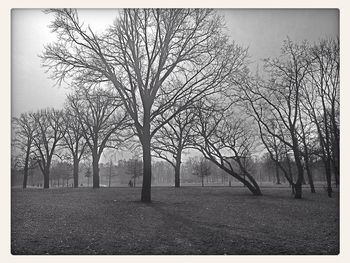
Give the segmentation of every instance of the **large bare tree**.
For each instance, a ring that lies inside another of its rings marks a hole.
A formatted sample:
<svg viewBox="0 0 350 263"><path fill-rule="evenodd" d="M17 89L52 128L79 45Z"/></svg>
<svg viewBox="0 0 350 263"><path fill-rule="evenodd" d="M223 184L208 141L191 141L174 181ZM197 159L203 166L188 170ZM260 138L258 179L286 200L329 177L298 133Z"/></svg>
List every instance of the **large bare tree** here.
<svg viewBox="0 0 350 263"><path fill-rule="evenodd" d="M114 24L101 34L95 33L80 21L76 10L64 9L55 9L47 11L55 17L50 26L58 38L55 43L47 45L42 56L44 64L52 74L52 78L60 82L66 80L80 85L88 83L107 82L113 85L123 102L124 106L132 119L143 150L143 184L141 196L141 200L145 202L151 202L151 141L153 136L167 123L180 112L196 101L227 86L226 80L240 75L244 66L246 51L234 44L230 44L227 36L223 34L223 20L213 10L207 9L125 9L121 11ZM160 121L161 116L170 109L174 113L169 115L167 119ZM177 104L181 100L183 104Z"/></svg>
<svg viewBox="0 0 350 263"><path fill-rule="evenodd" d="M120 101L114 97L112 93L107 90L96 87L93 90L84 88L80 88L74 93L68 96L68 103L80 125L81 133L85 140L92 154L93 182L93 188L99 188L100 184L99 173L99 160L105 148L109 147L116 148L120 147L126 135L126 129L129 124L128 121L128 117Z"/></svg>

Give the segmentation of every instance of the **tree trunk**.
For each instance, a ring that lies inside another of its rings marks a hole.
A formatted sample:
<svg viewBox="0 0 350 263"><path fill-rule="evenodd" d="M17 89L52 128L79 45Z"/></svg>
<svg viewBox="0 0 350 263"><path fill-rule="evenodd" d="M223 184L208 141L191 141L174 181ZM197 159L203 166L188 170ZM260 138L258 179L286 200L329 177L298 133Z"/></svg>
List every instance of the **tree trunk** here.
<svg viewBox="0 0 350 263"><path fill-rule="evenodd" d="M310 187L311 193L315 193L315 189L312 175L308 158L305 158L305 166L307 174L308 180Z"/></svg>
<svg viewBox="0 0 350 263"><path fill-rule="evenodd" d="M73 161L73 176L74 184L74 188L78 188L79 172L79 162L77 158L74 158Z"/></svg>
<svg viewBox="0 0 350 263"><path fill-rule="evenodd" d="M150 133L151 128L150 124L151 120L150 117L151 103L151 99L148 97L144 97L144 110L143 125L142 134L138 134L142 145L143 155L143 178L141 196L141 202L145 202L147 203L151 202L151 188L152 170L151 147L151 131Z"/></svg>
<svg viewBox="0 0 350 263"><path fill-rule="evenodd" d="M332 192L331 179L331 166L329 158L326 158L324 161L326 175L327 187L327 191L328 197L332 197L332 194L333 190Z"/></svg>
<svg viewBox="0 0 350 263"><path fill-rule="evenodd" d="M295 183L293 187L294 189L294 194L295 192L294 197L297 199L301 199L302 197L302 181L298 182L299 181L298 179L297 183Z"/></svg>
<svg viewBox="0 0 350 263"><path fill-rule="evenodd" d="M262 193L258 184L253 177L253 176L246 171L244 171L244 175L242 183L243 183L243 185L247 187L253 194L254 195L261 196L262 194ZM246 177L250 180L249 181L245 179Z"/></svg>
<svg viewBox="0 0 350 263"><path fill-rule="evenodd" d="M27 188L28 172L29 168L28 170L29 162L29 157L26 157L25 162L23 177L23 189Z"/></svg>
<svg viewBox="0 0 350 263"><path fill-rule="evenodd" d="M109 176L109 180L108 185L109 189L111 187L111 183L112 169L112 164L110 162Z"/></svg>
<svg viewBox="0 0 350 263"><path fill-rule="evenodd" d="M296 167L297 165L297 179L295 185L294 184L295 190L295 196L293 196L297 199L301 199L302 197L302 186L304 179L304 171L303 166L301 160L301 156L300 154L298 142L296 137L295 137L293 132L292 131L293 143L293 151Z"/></svg>
<svg viewBox="0 0 350 263"><path fill-rule="evenodd" d="M298 173L298 177L294 186L295 190L295 198L297 199L301 199L302 197L302 186L304 178L303 173L303 168L300 159L296 159L300 157L299 156L298 154L295 159L296 164Z"/></svg>
<svg viewBox="0 0 350 263"><path fill-rule="evenodd" d="M92 174L93 180L93 188L98 188L100 187L99 172L99 157L98 159L97 154L93 154L92 160L93 159L92 165L93 169L93 176Z"/></svg>
<svg viewBox="0 0 350 263"><path fill-rule="evenodd" d="M142 184L141 201L144 202L151 202L151 180L152 172L151 157L150 136L150 131L149 128L147 132L146 130L145 133L143 137L142 147L143 151L143 180Z"/></svg>
<svg viewBox="0 0 350 263"><path fill-rule="evenodd" d="M181 152L179 152L177 157L176 160L175 169L174 167L175 171L175 187L178 188L180 187L180 176L181 160Z"/></svg>
<svg viewBox="0 0 350 263"><path fill-rule="evenodd" d="M335 184L337 188L339 184L339 164L338 160L334 159L335 158L337 157L333 157L333 162L332 160L334 174Z"/></svg>
<svg viewBox="0 0 350 263"><path fill-rule="evenodd" d="M43 187L44 189L48 189L49 187L49 177L50 169L47 165L44 169L44 183Z"/></svg>

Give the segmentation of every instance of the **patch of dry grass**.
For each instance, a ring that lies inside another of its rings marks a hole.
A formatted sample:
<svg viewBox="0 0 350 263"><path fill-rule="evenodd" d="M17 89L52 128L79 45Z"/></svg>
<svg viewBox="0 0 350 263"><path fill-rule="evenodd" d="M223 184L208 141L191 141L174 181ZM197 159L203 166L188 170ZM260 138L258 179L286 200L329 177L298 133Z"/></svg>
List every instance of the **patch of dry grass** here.
<svg viewBox="0 0 350 263"><path fill-rule="evenodd" d="M305 192L302 200L292 199L289 189L263 189L264 196L258 197L252 196L245 188L213 187L186 187L179 188L152 188L152 204L139 203L140 188L66 189L40 189L12 190L11 246L13 254L337 254L339 250L339 205L338 195L329 199L324 192L313 194Z"/></svg>

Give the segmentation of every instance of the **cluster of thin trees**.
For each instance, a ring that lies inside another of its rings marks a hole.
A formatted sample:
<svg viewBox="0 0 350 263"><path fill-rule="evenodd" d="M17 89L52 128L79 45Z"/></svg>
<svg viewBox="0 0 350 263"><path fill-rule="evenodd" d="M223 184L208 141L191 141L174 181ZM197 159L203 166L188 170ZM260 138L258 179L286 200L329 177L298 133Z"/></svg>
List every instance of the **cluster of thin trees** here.
<svg viewBox="0 0 350 263"><path fill-rule="evenodd" d="M99 161L105 148L121 146L124 139L128 136L128 132L126 128L129 125L127 116L120 104L112 97L110 93L100 89L87 92L80 90L68 96L64 110L47 109L41 110L34 113L23 113L17 118L13 118L13 143L16 148L14 155L20 156L18 162L23 168L24 175L23 184L23 188L26 188L29 170L35 166L39 166L44 178L43 188L49 188L50 176L50 171L53 159L57 158L70 161L73 165L73 171L74 187L78 187L79 162L84 158L88 158L92 160L92 169L93 187L99 187Z"/></svg>
<svg viewBox="0 0 350 263"><path fill-rule="evenodd" d="M310 164L314 158L322 158L326 173L328 195L332 193L332 173L339 184L339 44L337 40L322 40L313 45L306 43L298 44L286 39L278 58L266 60L264 70L255 74L249 72L247 59L248 51L230 40L224 29L224 20L212 9L122 9L114 23L101 33L96 33L79 20L78 11L69 9L53 9L45 11L53 16L51 27L57 38L56 42L47 45L42 55L43 64L59 84L66 82L75 91L67 97L66 107L63 111L47 110L26 114L15 120L16 133L15 138L22 143L25 153L24 174L28 169L29 156L33 153L44 175L44 187L48 187L50 164L56 148L63 147L67 149L74 164L74 174L78 169L79 161L85 153L91 154L93 171L93 187L99 187L98 162L105 147L122 148L126 143L137 144L142 150L143 174L141 200L145 202L151 201L152 156L165 160L174 168L175 186L180 188L180 168L184 152L189 149L197 149L208 160L243 184L255 195L262 195L261 191L248 166L254 154L267 151L276 165L276 172L281 171L292 187L296 198L301 198L305 168L312 191L314 190ZM280 162L286 158L297 165L297 180L293 181L292 171L285 168Z"/></svg>

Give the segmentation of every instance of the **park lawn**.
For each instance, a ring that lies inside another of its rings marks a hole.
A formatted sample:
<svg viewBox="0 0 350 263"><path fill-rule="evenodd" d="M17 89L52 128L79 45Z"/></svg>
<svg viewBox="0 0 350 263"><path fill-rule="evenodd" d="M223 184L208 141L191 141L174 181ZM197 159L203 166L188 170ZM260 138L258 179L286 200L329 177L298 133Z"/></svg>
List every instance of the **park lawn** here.
<svg viewBox="0 0 350 263"><path fill-rule="evenodd" d="M318 189L318 193L312 194L305 190L303 200L293 199L289 188L262 188L264 196L253 196L244 187L183 187L178 189L167 187L153 187L152 192L153 203L147 204L139 202L141 188L110 188L92 189L86 188L74 189L70 188L52 189L13 189L11 201L11 254L144 254L297 254L339 254L339 199L337 194L329 199L323 189Z"/></svg>

